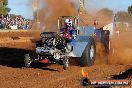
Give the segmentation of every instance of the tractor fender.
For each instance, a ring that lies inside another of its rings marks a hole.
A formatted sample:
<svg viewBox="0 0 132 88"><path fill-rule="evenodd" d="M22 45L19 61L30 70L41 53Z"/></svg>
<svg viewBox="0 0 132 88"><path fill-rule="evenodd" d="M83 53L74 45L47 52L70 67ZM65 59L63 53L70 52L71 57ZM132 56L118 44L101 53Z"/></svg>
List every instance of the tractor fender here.
<svg viewBox="0 0 132 88"><path fill-rule="evenodd" d="M79 26L79 35L77 36L73 45L73 51L71 53L70 52L68 56L75 57L82 57L82 55L86 48L89 43L89 41L92 37L93 40L93 36L95 29L95 28L91 26L92 27L86 26Z"/></svg>
<svg viewBox="0 0 132 88"><path fill-rule="evenodd" d="M89 44L90 42L91 37L93 40L92 36L78 36L76 41L73 46L73 51L68 54L69 57L82 57L82 55Z"/></svg>

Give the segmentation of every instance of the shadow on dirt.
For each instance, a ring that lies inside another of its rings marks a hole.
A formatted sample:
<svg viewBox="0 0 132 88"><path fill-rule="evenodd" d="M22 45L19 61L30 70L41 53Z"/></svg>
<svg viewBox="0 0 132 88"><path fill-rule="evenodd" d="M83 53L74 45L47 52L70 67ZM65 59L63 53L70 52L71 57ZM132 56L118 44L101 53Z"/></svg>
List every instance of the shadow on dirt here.
<svg viewBox="0 0 132 88"><path fill-rule="evenodd" d="M19 49L9 48L0 48L0 65L6 66L10 67L19 68L23 66L24 56L26 52L27 52L29 51Z"/></svg>
<svg viewBox="0 0 132 88"><path fill-rule="evenodd" d="M10 67L16 68L20 68L24 67L24 58L26 53L35 53L32 51L24 50L20 49L10 48L0 48L0 65ZM31 68L36 68L45 70L54 71L59 71L57 70L51 69L46 66L49 66L49 64L34 63L34 65L33 63Z"/></svg>
<svg viewBox="0 0 132 88"><path fill-rule="evenodd" d="M46 64L38 63L32 63L30 68L40 69L50 71L58 71L60 70L56 70L48 67L51 65L52 65L54 64L46 63L48 64L44 63Z"/></svg>
<svg viewBox="0 0 132 88"><path fill-rule="evenodd" d="M40 69L49 71L58 72L60 71L58 70L53 69L51 68L45 67L43 68L38 68Z"/></svg>
<svg viewBox="0 0 132 88"><path fill-rule="evenodd" d="M117 75L114 75L110 78L115 79L126 79L131 77L132 75L132 69L129 69L127 70L121 74Z"/></svg>

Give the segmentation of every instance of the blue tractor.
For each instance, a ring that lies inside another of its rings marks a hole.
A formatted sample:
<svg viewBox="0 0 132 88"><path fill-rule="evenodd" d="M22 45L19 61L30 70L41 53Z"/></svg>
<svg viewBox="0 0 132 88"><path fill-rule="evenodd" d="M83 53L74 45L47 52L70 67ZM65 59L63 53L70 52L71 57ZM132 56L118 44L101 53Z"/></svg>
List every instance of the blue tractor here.
<svg viewBox="0 0 132 88"><path fill-rule="evenodd" d="M104 46L106 48L107 54L108 52L109 32L101 29L95 29L95 27L83 26L79 26L78 19L77 17L69 16L62 16L58 18L58 28L59 32L44 32L40 34L41 38L42 39L36 42L35 55L29 54L30 53L25 54L25 58L24 63L26 67L30 67L31 63L35 62L48 63L56 63L64 66L63 67L65 70L69 65L69 58L74 58L78 59L78 64L79 62L80 66L91 66L94 64L96 55L96 44L97 42L101 42Z"/></svg>

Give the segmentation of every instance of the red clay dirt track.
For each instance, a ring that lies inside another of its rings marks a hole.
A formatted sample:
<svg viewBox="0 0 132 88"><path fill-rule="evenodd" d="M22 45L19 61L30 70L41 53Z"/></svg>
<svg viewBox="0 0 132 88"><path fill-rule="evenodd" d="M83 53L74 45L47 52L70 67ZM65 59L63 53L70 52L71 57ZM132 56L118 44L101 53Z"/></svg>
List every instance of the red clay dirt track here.
<svg viewBox="0 0 132 88"><path fill-rule="evenodd" d="M82 67L80 67L74 64L71 64L69 68L66 71L62 69L62 66L58 65L46 65L40 66L42 65L36 65L32 67L34 68L23 68L23 61L24 53L28 50L33 50L35 45L34 42L37 39L34 39L33 35L35 34L30 31L20 31L14 32L16 33L9 31L11 32L0 32L0 77L0 88L83 88L80 84L80 79L82 78L81 71ZM115 63L111 65L108 65L100 63L100 59L97 54L97 60L94 66L90 67L84 67L84 70L88 73L88 77L91 79L121 79L119 78L127 79L131 79L132 77L132 72L131 74L132 69L132 65L131 63L127 64L117 64ZM126 88L132 88L132 84L131 86L125 87ZM119 58L114 58L117 59Z"/></svg>
<svg viewBox="0 0 132 88"><path fill-rule="evenodd" d="M41 32L40 31L28 30L6 30L2 31L1 29L0 34L0 47L16 48L20 49L33 50L34 48L34 44L36 43L34 43L37 39L38 41L39 35Z"/></svg>

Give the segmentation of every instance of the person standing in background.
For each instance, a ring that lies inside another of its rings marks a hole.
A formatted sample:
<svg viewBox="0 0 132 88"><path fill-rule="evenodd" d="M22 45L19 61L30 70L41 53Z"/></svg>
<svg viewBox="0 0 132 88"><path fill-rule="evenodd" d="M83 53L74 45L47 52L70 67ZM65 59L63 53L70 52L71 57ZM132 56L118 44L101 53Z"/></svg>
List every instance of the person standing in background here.
<svg viewBox="0 0 132 88"><path fill-rule="evenodd" d="M0 16L0 30L2 27L2 18Z"/></svg>
<svg viewBox="0 0 132 88"><path fill-rule="evenodd" d="M98 21L96 20L94 20L94 27L96 30L98 23Z"/></svg>

